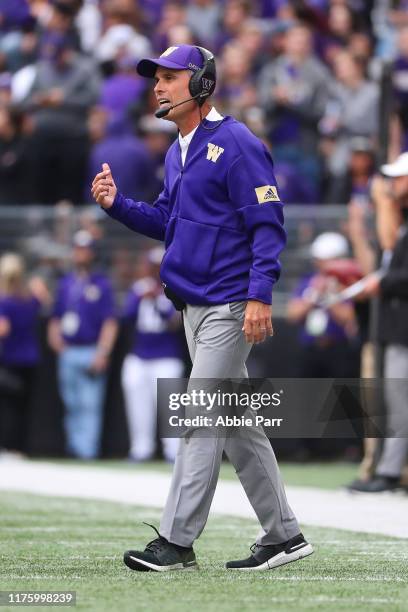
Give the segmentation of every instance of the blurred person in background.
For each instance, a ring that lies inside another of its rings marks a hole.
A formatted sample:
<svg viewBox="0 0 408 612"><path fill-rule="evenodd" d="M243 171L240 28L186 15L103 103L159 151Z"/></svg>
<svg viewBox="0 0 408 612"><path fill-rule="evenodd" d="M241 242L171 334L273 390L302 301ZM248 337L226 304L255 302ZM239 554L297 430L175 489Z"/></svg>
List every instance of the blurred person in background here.
<svg viewBox="0 0 408 612"><path fill-rule="evenodd" d="M231 113L239 119L243 119L243 113L247 110L257 105L257 92L253 78L250 59L242 50L236 41L227 44L223 49L220 59L220 70L221 74L220 83L217 93L217 102L222 112L227 113Z"/></svg>
<svg viewBox="0 0 408 612"><path fill-rule="evenodd" d="M216 38L220 28L221 17L223 8L217 0L189 0L186 7L186 22L193 34L198 44L211 47L213 42Z"/></svg>
<svg viewBox="0 0 408 612"><path fill-rule="evenodd" d="M266 29L260 19L248 18L242 24L237 35L236 40L237 44L241 47L242 53L248 57L251 65L251 71L254 78L258 76L261 70L270 58L266 51Z"/></svg>
<svg viewBox="0 0 408 612"><path fill-rule="evenodd" d="M180 335L181 317L164 293L159 276L160 265L164 252L163 247L155 247L147 253L148 264L145 276L135 282L127 295L123 315L124 319L132 322L134 329L131 348L123 363L122 374L122 385L124 394L130 439L129 459L136 461L145 461L153 458L156 450L156 439L157 423L160 418L160 406L156 406L157 378L181 378L184 370L183 354ZM167 461L174 462L178 447L178 438L162 438L163 454Z"/></svg>
<svg viewBox="0 0 408 612"><path fill-rule="evenodd" d="M100 8L101 0L83 0L75 19L75 23L79 36L81 49L85 53L92 55L95 50L102 33L103 19L102 11Z"/></svg>
<svg viewBox="0 0 408 612"><path fill-rule="evenodd" d="M379 295L380 301L379 326L379 340L385 347L384 363L385 397L387 417L387 429L392 437L385 438L382 452L374 474L369 480L358 479L348 487L353 491L376 493L394 490L400 486L401 475L408 456L408 229L407 225L408 215L408 153L403 153L392 164L386 164L381 167L382 174L390 179L387 204L391 209L390 216L394 217L393 208L399 209L401 222L389 266L381 280L373 278L364 291L365 296Z"/></svg>
<svg viewBox="0 0 408 612"><path fill-rule="evenodd" d="M329 96L324 115L319 124L319 129L324 140L322 148L326 157L327 175L327 183L325 200L331 203L345 203L338 199L342 185L347 179L347 168L350 162L351 146L354 137L363 137L375 140L378 132L379 92L378 84L365 80L362 65L347 51L341 51L335 57L334 64L335 80L330 84Z"/></svg>
<svg viewBox="0 0 408 612"><path fill-rule="evenodd" d="M128 118L130 110L140 107L147 86L136 72L136 63L133 57L129 55L122 55L122 57L117 57L112 63L112 73L102 81L99 101L99 105L113 116L124 119Z"/></svg>
<svg viewBox="0 0 408 612"><path fill-rule="evenodd" d="M40 351L37 330L41 305L48 304L50 299L47 289L40 279L34 277L29 283L25 276L25 264L23 259L15 253L6 253L0 259L0 449L22 453L27 453L27 437L30 413L30 407L34 385L36 369L40 361Z"/></svg>
<svg viewBox="0 0 408 612"><path fill-rule="evenodd" d="M324 112L327 99L330 76L326 67L314 56L312 46L312 34L308 27L301 24L294 24L285 34L284 53L266 65L258 77L258 90L260 102L267 114L268 128L268 136L272 144L276 162L283 161L293 165L297 172L299 181L311 182L314 187L320 185L320 169L318 157L318 135L316 127Z"/></svg>
<svg viewBox="0 0 408 612"><path fill-rule="evenodd" d="M142 33L141 15L137 4L132 0L108 0L103 4L104 32L97 45L95 52L98 61L104 63L114 62L124 57L128 57L135 60L147 53L151 52L151 45L148 37Z"/></svg>
<svg viewBox="0 0 408 612"><path fill-rule="evenodd" d="M393 147L398 151L404 151L408 150L408 24L399 30L398 37L398 46L397 55L393 64L393 78L394 98L396 106L396 113L398 130L396 138L397 142L392 143Z"/></svg>
<svg viewBox="0 0 408 612"><path fill-rule="evenodd" d="M107 112L101 108L95 107L91 112L89 122L91 138L93 142L88 163L88 178L85 184L85 199L89 202L92 198L90 187L92 180L104 161L107 161L116 174L118 184L121 188L139 199L143 199L152 191L151 187L153 170L154 165L147 148L142 140L136 136L129 120L124 115Z"/></svg>
<svg viewBox="0 0 408 612"><path fill-rule="evenodd" d="M24 109L29 112L33 122L33 133L30 146L30 154L35 181L31 201L49 204L65 198L75 203L82 203L88 148L87 123L88 111L97 100L99 91L99 76L94 61L77 53L73 47L68 35L49 31L44 35L41 48L41 59L37 62L35 76L29 91L22 103Z"/></svg>
<svg viewBox="0 0 408 612"><path fill-rule="evenodd" d="M48 329L48 340L51 347L58 355L58 381L60 394L65 407L64 421L67 449L69 455L83 459L89 459L97 457L100 450L100 441L102 426L104 401L110 355L117 335L117 329L111 285L105 274L94 270L95 250L95 243L91 234L85 230L81 230L74 235L72 261L74 270L61 279Z"/></svg>
<svg viewBox="0 0 408 612"><path fill-rule="evenodd" d="M24 115L18 108L7 105L0 105L0 205L18 205L30 203L32 197L32 193L31 189L32 185L31 167L27 147L27 137L24 131Z"/></svg>
<svg viewBox="0 0 408 612"><path fill-rule="evenodd" d="M398 28L408 25L408 0L374 0L374 4L371 16L373 29L376 41L375 55L387 61L395 57L397 43L397 34Z"/></svg>
<svg viewBox="0 0 408 612"><path fill-rule="evenodd" d="M359 376L359 361L360 345L357 322L353 303L349 301L340 302L331 306L322 304L323 299L336 295L344 286L345 281L340 269L345 263L349 266L347 241L343 235L335 232L328 232L318 235L311 245L310 251L316 271L302 278L287 306L287 317L289 322L300 326L299 340L301 347L298 364L298 377L303 378L353 378ZM296 441L296 456L303 460L322 456L329 457L340 455L354 459L359 450L353 441L326 439L305 439Z"/></svg>
<svg viewBox="0 0 408 612"><path fill-rule="evenodd" d="M183 25L175 25L170 28L167 33L168 35L169 46L177 46L177 44L194 44L194 35L190 29L187 25L181 24Z"/></svg>
<svg viewBox="0 0 408 612"><path fill-rule="evenodd" d="M169 0L164 4L160 19L154 29L152 34L153 48L156 49L164 49L170 46L170 43L168 35L172 28L182 25L186 25L186 7L185 3L178 0Z"/></svg>
<svg viewBox="0 0 408 612"><path fill-rule="evenodd" d="M375 167L375 146L372 139L362 136L355 136L349 140L349 155L345 172L337 178L328 179L325 191L325 203L333 204L340 203L358 202L364 208L370 207L371 197L370 192L372 179L374 175Z"/></svg>
<svg viewBox="0 0 408 612"><path fill-rule="evenodd" d="M139 120L138 127L139 134L147 149L150 157L153 163L152 172L149 176L149 180L145 177L146 188L149 184L150 194L146 199L148 201L156 199L161 191L165 173L165 158L169 147L177 135L177 131L173 123L160 120L153 116L149 115L145 115Z"/></svg>
<svg viewBox="0 0 408 612"><path fill-rule="evenodd" d="M376 245L378 244L385 254L394 247L396 240L396 235L400 220L395 218L395 209L388 194L388 189L383 176L375 175L370 181L369 203L365 198L351 199L348 206L347 233L354 257L358 263L364 276L373 273L378 266L377 261ZM358 322L359 334L362 344L360 368L360 377L366 379L373 379L377 376L376 367L376 360L379 356L370 333L370 315L371 311L370 296L360 293L354 300L355 311ZM365 421L365 435L363 445L364 453L359 469L359 478L365 481L369 480L373 475L378 454L379 440L374 435L370 420ZM379 406L377 390L368 388L364 389L368 416L375 416ZM376 241L375 230L371 222L374 213L378 232L378 238Z"/></svg>
<svg viewBox="0 0 408 612"><path fill-rule="evenodd" d="M344 378L358 376L358 351L355 343L358 333L353 304L349 302L341 302L333 306L324 306L319 303L326 297L338 293L343 287L335 270L337 261L346 259L348 252L348 245L344 235L334 232L326 232L318 236L311 245L310 251L316 271L302 278L287 306L287 317L290 323L301 324L300 341L303 348L299 365L299 376L315 378L324 377Z"/></svg>
<svg viewBox="0 0 408 612"><path fill-rule="evenodd" d="M138 0L138 3L142 12L144 20L148 27L150 29L154 28L159 22L168 0Z"/></svg>
<svg viewBox="0 0 408 612"><path fill-rule="evenodd" d="M36 31L36 21L31 11L29 3L25 0L2 0L0 4L0 73L4 67L13 73L35 60L35 54L37 50L38 41Z"/></svg>
<svg viewBox="0 0 408 612"><path fill-rule="evenodd" d="M38 30L40 35L40 44L37 50L37 55L42 53L42 40L45 34L49 33L65 37L69 42L69 46L78 52L82 52L80 36L75 21L83 0L50 0L36 8L35 2L31 7L32 12L35 14L38 26Z"/></svg>
<svg viewBox="0 0 408 612"><path fill-rule="evenodd" d="M350 44L352 36L355 30L355 16L351 8L347 3L331 2L328 8L327 20L328 34L323 37L322 44L323 48L322 53L324 61L330 65L339 49L344 49Z"/></svg>
<svg viewBox="0 0 408 612"><path fill-rule="evenodd" d="M347 49L351 54L358 61L362 68L363 72L367 77L376 79L376 64L377 62L373 55L373 49L374 41L371 32L367 31L357 31L352 33L348 43Z"/></svg>
<svg viewBox="0 0 408 612"><path fill-rule="evenodd" d="M237 39L244 23L250 16L251 12L251 3L246 0L226 0L222 12L220 26L215 38L212 46L216 52L220 53L222 49L227 43Z"/></svg>

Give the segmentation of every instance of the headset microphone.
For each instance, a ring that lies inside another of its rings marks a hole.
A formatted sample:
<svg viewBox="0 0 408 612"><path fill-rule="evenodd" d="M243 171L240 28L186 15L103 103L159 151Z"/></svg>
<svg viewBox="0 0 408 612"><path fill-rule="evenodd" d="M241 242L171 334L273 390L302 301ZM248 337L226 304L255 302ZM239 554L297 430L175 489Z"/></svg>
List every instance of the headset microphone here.
<svg viewBox="0 0 408 612"><path fill-rule="evenodd" d="M154 112L156 118L162 118L166 116L171 110L183 104L193 100L197 98L202 97L203 98L208 96L210 94L207 92L203 91L199 93L190 98L176 104L175 105L171 105L167 107L158 109L155 113Z"/></svg>

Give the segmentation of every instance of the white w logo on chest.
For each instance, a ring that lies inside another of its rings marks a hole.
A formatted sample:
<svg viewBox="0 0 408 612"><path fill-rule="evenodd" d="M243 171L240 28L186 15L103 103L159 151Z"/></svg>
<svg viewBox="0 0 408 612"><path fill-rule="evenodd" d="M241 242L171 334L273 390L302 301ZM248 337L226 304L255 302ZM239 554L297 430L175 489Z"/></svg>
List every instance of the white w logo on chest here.
<svg viewBox="0 0 408 612"><path fill-rule="evenodd" d="M224 152L224 148L221 147L217 145L208 142L207 147L208 145L207 159L215 163L216 163L221 154Z"/></svg>

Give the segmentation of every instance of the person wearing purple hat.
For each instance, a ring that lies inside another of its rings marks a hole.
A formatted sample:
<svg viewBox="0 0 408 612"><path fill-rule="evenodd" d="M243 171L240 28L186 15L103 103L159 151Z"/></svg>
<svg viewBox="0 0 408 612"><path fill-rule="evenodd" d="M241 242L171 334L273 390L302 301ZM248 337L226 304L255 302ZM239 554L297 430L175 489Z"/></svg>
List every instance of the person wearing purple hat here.
<svg viewBox="0 0 408 612"><path fill-rule="evenodd" d="M100 439L102 427L103 405L107 379L106 374L110 356L117 333L117 323L115 318L112 287L108 278L103 274L94 270L95 244L92 235L86 230L80 230L73 237L73 271L62 278L57 289L57 294L48 330L49 344L58 356L58 380L60 393L65 407L64 422L67 450L70 455L83 459L91 459L96 457L100 450Z"/></svg>
<svg viewBox="0 0 408 612"><path fill-rule="evenodd" d="M183 314L184 328L193 365L188 388L189 393L198 393L221 380L233 378L246 379L248 375L245 364L253 344L263 341L272 334L272 288L280 273L279 255L285 244L282 205L274 176L272 159L264 144L241 123L229 116L222 117L208 101L216 86L215 58L209 50L189 45L170 46L158 59L141 59L137 67L139 74L156 80L154 91L158 105L157 115L177 124L179 135L166 155L164 189L153 205L128 199L118 192L109 166L105 164L93 181L92 192L97 203L112 217L135 231L166 243L160 273L166 294ZM168 497L157 537L142 551L128 550L124 557L125 565L136 571L165 571L197 568L193 544L204 528L215 490L224 451L232 462L263 528L248 558L226 563L229 570L266 570L310 555L314 550L305 540L287 500L274 453L262 427L248 424L238 430L239 435L228 437L207 427L188 427L181 438Z"/></svg>

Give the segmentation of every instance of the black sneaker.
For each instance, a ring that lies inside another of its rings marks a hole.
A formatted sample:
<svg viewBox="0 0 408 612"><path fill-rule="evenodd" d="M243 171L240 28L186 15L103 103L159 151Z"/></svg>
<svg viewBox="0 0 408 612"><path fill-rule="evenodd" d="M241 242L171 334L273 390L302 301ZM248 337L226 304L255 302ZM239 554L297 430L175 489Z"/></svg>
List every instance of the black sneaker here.
<svg viewBox="0 0 408 612"><path fill-rule="evenodd" d="M302 533L281 544L264 546L256 544L251 546L252 555L245 560L230 561L226 563L226 568L230 569L250 571L253 570L268 570L300 559L309 556L314 552L312 547L304 538Z"/></svg>
<svg viewBox="0 0 408 612"><path fill-rule="evenodd" d="M156 532L158 537L147 544L146 548L143 552L130 550L124 553L124 563L131 569L137 571L156 571L160 572L177 570L198 569L198 566L193 548L187 548L175 545L169 542L163 537L162 537L154 526L150 525Z"/></svg>
<svg viewBox="0 0 408 612"><path fill-rule="evenodd" d="M397 477L375 476L369 480L356 480L349 485L348 485L347 489L352 492L375 493L387 492L394 491L400 487L400 479Z"/></svg>

